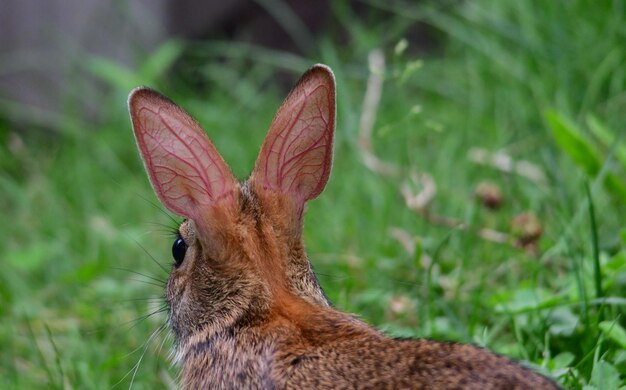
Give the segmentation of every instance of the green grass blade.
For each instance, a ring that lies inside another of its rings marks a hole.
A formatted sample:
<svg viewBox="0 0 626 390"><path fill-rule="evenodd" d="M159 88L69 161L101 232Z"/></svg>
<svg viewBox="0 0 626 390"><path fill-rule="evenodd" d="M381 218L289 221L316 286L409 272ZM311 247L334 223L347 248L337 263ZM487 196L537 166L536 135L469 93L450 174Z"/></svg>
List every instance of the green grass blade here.
<svg viewBox="0 0 626 390"><path fill-rule="evenodd" d="M599 173L601 166L600 158L598 154L590 141L583 135L578 126L564 116L552 110L545 112L545 118L551 131L553 137L560 149L564 152L579 166L580 166L587 175L594 177Z"/></svg>
<svg viewBox="0 0 626 390"><path fill-rule="evenodd" d="M590 229L592 248L592 253L594 278L595 294L596 298L601 298L604 296L602 286L602 281L598 237L598 233L596 223L596 216L591 191L588 184L585 186L588 203L588 208L590 225Z"/></svg>

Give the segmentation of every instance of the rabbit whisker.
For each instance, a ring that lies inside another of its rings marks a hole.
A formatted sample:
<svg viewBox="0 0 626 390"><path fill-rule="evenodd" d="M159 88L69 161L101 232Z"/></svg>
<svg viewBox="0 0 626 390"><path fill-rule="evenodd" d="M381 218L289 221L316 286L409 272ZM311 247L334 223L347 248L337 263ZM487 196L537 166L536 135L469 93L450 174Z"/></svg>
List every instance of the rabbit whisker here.
<svg viewBox="0 0 626 390"><path fill-rule="evenodd" d="M155 332L153 332L149 339L146 341L144 349L137 363L134 368L133 373L130 384L129 385L129 390L132 389L132 386L134 382L136 375L142 362L146 352L147 352L148 348L154 339L160 335L165 329L166 327L164 323L163 325L158 328Z"/></svg>
<svg viewBox="0 0 626 390"><path fill-rule="evenodd" d="M126 329L130 330L137 326L142 321L147 319L158 314L168 311L168 309L167 304L165 304L160 307L156 309L156 310L145 315L139 317L132 320L127 321L118 325L120 328L127 325L132 325Z"/></svg>
<svg viewBox="0 0 626 390"><path fill-rule="evenodd" d="M151 222L153 223L149 223L149 225L158 227L158 230L152 230L161 233L166 233L168 237L173 235L175 236L178 231L178 226L180 225L172 226L172 225L155 222Z"/></svg>
<svg viewBox="0 0 626 390"><path fill-rule="evenodd" d="M144 251L155 264L161 268L166 275L169 275L169 271L151 255L145 247L140 243L136 240L134 240L137 245Z"/></svg>
<svg viewBox="0 0 626 390"><path fill-rule="evenodd" d="M138 361L118 382L113 385L113 387L116 387L124 381L131 373L133 374L129 385L129 389L131 389L137 372L140 364L149 346L152 341L156 337L166 329L167 324L164 323L156 329L144 343L123 357L127 357L133 354L139 350L143 348L143 351Z"/></svg>
<svg viewBox="0 0 626 390"><path fill-rule="evenodd" d="M170 332L166 332L165 335L165 337L163 337L156 354L158 356L160 356L163 349L164 344L171 339L171 334ZM166 329L167 329L167 324L168 323L164 324Z"/></svg>
<svg viewBox="0 0 626 390"><path fill-rule="evenodd" d="M171 222L177 226L179 225L179 222L173 217L165 210L164 210L160 204L156 203L140 194L136 193L137 196L151 205L165 215L171 220Z"/></svg>
<svg viewBox="0 0 626 390"><path fill-rule="evenodd" d="M140 272L125 268L117 267L111 267L112 269L129 272L130 273L142 276L149 279L162 284L165 285L166 281Z"/></svg>
<svg viewBox="0 0 626 390"><path fill-rule="evenodd" d="M113 327L114 330L121 329L126 325L133 324L132 326L126 329L127 331L135 327L139 322L148 318L154 315L167 311L168 309L167 303L164 304L157 308L156 310L138 318L135 318L131 320L118 324ZM109 327L104 327L104 326L85 331L87 335L88 334L95 334L106 331L112 329ZM110 312L115 309L110 308L106 308L102 310Z"/></svg>
<svg viewBox="0 0 626 390"><path fill-rule="evenodd" d="M133 302L141 301L154 302L159 302L165 299L161 296L153 296L151 297L131 298L118 301L118 302L122 303Z"/></svg>
<svg viewBox="0 0 626 390"><path fill-rule="evenodd" d="M165 284L164 282L158 283L140 279L132 278L129 279L129 280L146 284L156 286L161 288L165 288Z"/></svg>

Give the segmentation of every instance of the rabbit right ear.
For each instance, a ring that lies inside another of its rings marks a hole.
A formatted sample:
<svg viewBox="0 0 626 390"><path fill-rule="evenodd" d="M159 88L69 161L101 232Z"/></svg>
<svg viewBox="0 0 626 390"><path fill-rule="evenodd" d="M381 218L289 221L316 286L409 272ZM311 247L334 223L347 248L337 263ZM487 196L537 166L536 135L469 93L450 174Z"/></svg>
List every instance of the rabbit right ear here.
<svg viewBox="0 0 626 390"><path fill-rule="evenodd" d="M333 73L327 66L317 64L305 73L280 107L271 125L260 152L251 178L256 186L289 195L301 209L305 202L318 196L324 188L329 178L332 161L332 152L335 124L335 82Z"/></svg>
<svg viewBox="0 0 626 390"><path fill-rule="evenodd" d="M160 200L170 211L193 220L197 227L202 230L205 223L203 216L207 206L213 205L219 200L231 194L236 185L236 181L230 170L205 133L190 116L171 101L153 90L139 87L131 92L128 103L136 141L152 185Z"/></svg>

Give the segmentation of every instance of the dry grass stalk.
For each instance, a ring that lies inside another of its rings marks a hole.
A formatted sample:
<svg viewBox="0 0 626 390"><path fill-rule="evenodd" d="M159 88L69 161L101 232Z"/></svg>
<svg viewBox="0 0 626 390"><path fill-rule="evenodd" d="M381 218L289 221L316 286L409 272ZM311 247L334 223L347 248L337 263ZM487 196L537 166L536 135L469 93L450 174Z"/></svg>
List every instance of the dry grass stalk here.
<svg viewBox="0 0 626 390"><path fill-rule="evenodd" d="M360 122L358 146L365 166L372 171L386 178L394 178L400 176L400 169L395 165L380 159L374 152L373 148L372 135L383 87L383 77L385 70L385 58L381 49L376 49L369 53L368 59L370 71L363 103ZM498 243L505 243L513 245L514 241L508 234L487 228L474 229L460 220L432 213L429 207L438 192L433 176L425 172L419 173L412 171L409 175L409 180L400 186L400 192L408 208L414 211L432 224L472 232L485 240ZM513 163L508 156L498 155L494 163L501 169L508 169L519 173L536 180L541 180L542 172L526 162ZM469 154L478 161L488 161L481 149L473 149ZM408 249L407 237L402 237L399 241ZM422 189L416 194L412 188L417 184Z"/></svg>

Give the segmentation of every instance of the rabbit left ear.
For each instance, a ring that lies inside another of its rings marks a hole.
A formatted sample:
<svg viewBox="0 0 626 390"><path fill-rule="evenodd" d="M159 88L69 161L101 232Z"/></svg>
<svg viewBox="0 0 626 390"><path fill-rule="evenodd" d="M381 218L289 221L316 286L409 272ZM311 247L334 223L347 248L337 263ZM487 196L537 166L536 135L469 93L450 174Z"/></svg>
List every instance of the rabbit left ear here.
<svg viewBox="0 0 626 390"><path fill-rule="evenodd" d="M305 202L318 196L324 188L329 178L332 162L332 154L335 125L335 82L333 73L327 66L317 64L304 74L280 107L271 125L256 162L251 179L256 186L288 194L301 206Z"/></svg>
<svg viewBox="0 0 626 390"><path fill-rule="evenodd" d="M128 104L136 141L152 185L160 200L170 211L193 220L200 230L206 230L205 212L218 201L232 192L236 185L236 181L229 168L199 125L189 115L168 99L156 92L146 88L139 88L130 93Z"/></svg>

